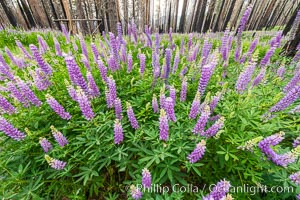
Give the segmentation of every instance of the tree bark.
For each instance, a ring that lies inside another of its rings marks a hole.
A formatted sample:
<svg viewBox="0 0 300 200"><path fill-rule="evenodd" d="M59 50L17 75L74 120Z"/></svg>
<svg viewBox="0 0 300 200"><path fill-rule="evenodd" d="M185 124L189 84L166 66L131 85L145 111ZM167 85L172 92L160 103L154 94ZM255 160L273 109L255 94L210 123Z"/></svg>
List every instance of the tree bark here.
<svg viewBox="0 0 300 200"><path fill-rule="evenodd" d="M41 27L44 28L46 28L50 26L49 20L48 20L45 9L44 10L43 3L39 0L27 0L31 9L33 15L35 19L36 24Z"/></svg>
<svg viewBox="0 0 300 200"><path fill-rule="evenodd" d="M180 18L179 31L179 32L183 33L184 31L185 20L186 16L186 12L187 2L189 0L184 0L183 5L183 6Z"/></svg>
<svg viewBox="0 0 300 200"><path fill-rule="evenodd" d="M8 19L12 26L16 27L18 26L17 21L14 16L12 12L10 7L6 5L8 5L9 4L5 1L7 0L1 0L0 3L1 4L4 11Z"/></svg>

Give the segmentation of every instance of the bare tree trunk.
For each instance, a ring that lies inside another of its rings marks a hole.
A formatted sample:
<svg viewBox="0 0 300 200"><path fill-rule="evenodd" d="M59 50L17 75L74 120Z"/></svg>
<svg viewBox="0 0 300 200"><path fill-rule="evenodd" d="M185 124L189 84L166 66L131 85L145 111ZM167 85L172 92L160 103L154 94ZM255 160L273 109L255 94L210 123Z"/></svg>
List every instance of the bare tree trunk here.
<svg viewBox="0 0 300 200"><path fill-rule="evenodd" d="M43 28L45 27L45 28L50 26L46 13L45 9L44 11L43 3L39 0L27 0L28 2L34 17L37 24L38 25Z"/></svg>
<svg viewBox="0 0 300 200"><path fill-rule="evenodd" d="M5 1L7 0L1 0L0 3L1 4L4 11L8 19L12 26L17 27L18 23L17 25L17 21L14 16L12 12L10 7L9 7L7 2Z"/></svg>
<svg viewBox="0 0 300 200"><path fill-rule="evenodd" d="M179 28L179 32L183 33L184 31L185 20L186 16L186 12L187 2L189 0L184 0L183 5L182 11L181 14Z"/></svg>
<svg viewBox="0 0 300 200"><path fill-rule="evenodd" d="M215 0L211 0L209 5L207 15L204 26L203 31L204 32L208 31L210 29L210 25L213 17L215 5Z"/></svg>

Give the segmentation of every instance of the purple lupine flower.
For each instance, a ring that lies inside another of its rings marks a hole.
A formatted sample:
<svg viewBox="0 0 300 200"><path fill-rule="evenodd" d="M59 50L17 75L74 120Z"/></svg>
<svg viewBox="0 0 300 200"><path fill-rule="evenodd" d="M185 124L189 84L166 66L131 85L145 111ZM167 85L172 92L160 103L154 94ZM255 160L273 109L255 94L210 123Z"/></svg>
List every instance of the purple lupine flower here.
<svg viewBox="0 0 300 200"><path fill-rule="evenodd" d="M91 47L93 54L94 57L94 61L97 61L99 56L99 53L95 44L93 43L91 43Z"/></svg>
<svg viewBox="0 0 300 200"><path fill-rule="evenodd" d="M200 109L199 110L200 106L200 92L197 91L197 92L193 101L192 104L190 111L189 116L190 119L194 119L196 118L198 114Z"/></svg>
<svg viewBox="0 0 300 200"><path fill-rule="evenodd" d="M78 102L83 115L86 120L90 120L94 118L95 115L91 107L91 103L90 103L88 98L81 88L79 87L77 87L76 94L77 98L77 102Z"/></svg>
<svg viewBox="0 0 300 200"><path fill-rule="evenodd" d="M63 119L70 120L72 116L67 112L65 111L64 107L60 104L59 103L56 99L49 94L46 94L46 100L49 105L55 113L56 113Z"/></svg>
<svg viewBox="0 0 300 200"><path fill-rule="evenodd" d="M165 55L166 66L165 64L164 77L167 81L168 80L170 72L171 64L171 51L168 47L165 51L166 57Z"/></svg>
<svg viewBox="0 0 300 200"><path fill-rule="evenodd" d="M202 49L201 55L202 61L201 65L203 66L206 65L208 60L209 54L212 48L212 43L209 43L205 38L204 43Z"/></svg>
<svg viewBox="0 0 300 200"><path fill-rule="evenodd" d="M213 73L212 67L209 63L208 65L204 65L202 68L201 75L200 80L199 78L198 91L200 92L201 96L204 95L205 90L207 86L211 76Z"/></svg>
<svg viewBox="0 0 300 200"><path fill-rule="evenodd" d="M256 47L259 41L259 38L255 38L253 42L252 42L250 46L247 54L248 58L250 58Z"/></svg>
<svg viewBox="0 0 300 200"><path fill-rule="evenodd" d="M133 111L132 107L130 103L126 102L127 110L127 115L129 120L132 127L132 128L137 129L139 128L138 122Z"/></svg>
<svg viewBox="0 0 300 200"><path fill-rule="evenodd" d="M189 52L193 43L192 39L193 41L193 34L191 33L189 34L188 47L188 52Z"/></svg>
<svg viewBox="0 0 300 200"><path fill-rule="evenodd" d="M59 146L63 147L68 144L68 141L64 135L53 126L50 126L50 127L52 134L56 141L59 145Z"/></svg>
<svg viewBox="0 0 300 200"><path fill-rule="evenodd" d="M198 44L194 47L193 51L190 52L188 59L189 62L195 61L197 57L197 55L199 51L200 45Z"/></svg>
<svg viewBox="0 0 300 200"><path fill-rule="evenodd" d="M279 48L280 46L281 41L283 34L282 36L282 31L279 31L274 38L273 37L270 43L270 47L272 47Z"/></svg>
<svg viewBox="0 0 300 200"><path fill-rule="evenodd" d="M33 78L35 86L36 86L39 91L46 90L51 84L51 83L45 75L41 70L42 69L37 68L35 72L31 71L31 74Z"/></svg>
<svg viewBox="0 0 300 200"><path fill-rule="evenodd" d="M256 86L262 81L264 77L266 72L266 68L264 67L262 68L261 69L259 73L253 81L252 86L252 87Z"/></svg>
<svg viewBox="0 0 300 200"><path fill-rule="evenodd" d="M72 99L72 100L77 101L77 96L75 88L74 88L72 84L71 86L67 80L65 80L65 84L69 95Z"/></svg>
<svg viewBox="0 0 300 200"><path fill-rule="evenodd" d="M99 88L98 88L92 75L91 72L87 72L87 79L88 83L89 93L92 97L98 97L100 95Z"/></svg>
<svg viewBox="0 0 300 200"><path fill-rule="evenodd" d="M169 41L171 45L173 43L172 32L172 27L170 27L169 32Z"/></svg>
<svg viewBox="0 0 300 200"><path fill-rule="evenodd" d="M147 45L148 47L152 47L152 42L151 35L148 25L145 25L145 32L147 39Z"/></svg>
<svg viewBox="0 0 300 200"><path fill-rule="evenodd" d="M216 120L220 119L221 116L219 114L211 117L210 118L209 120L212 121L218 121Z"/></svg>
<svg viewBox="0 0 300 200"><path fill-rule="evenodd" d="M79 49L76 43L76 41L72 41L73 48L75 52L78 52L78 48Z"/></svg>
<svg viewBox="0 0 300 200"><path fill-rule="evenodd" d="M108 85L110 97L111 101L115 102L114 101L116 100L117 96L116 85L115 81L111 75L108 79Z"/></svg>
<svg viewBox="0 0 300 200"><path fill-rule="evenodd" d="M23 139L27 136L25 134L21 132L17 129L13 127L14 126L10 124L6 119L1 116L0 117L0 131L1 131L11 138L18 141Z"/></svg>
<svg viewBox="0 0 300 200"><path fill-rule="evenodd" d="M67 43L70 43L70 35L68 31L67 30L67 29L64 24L61 24L61 29L66 39Z"/></svg>
<svg viewBox="0 0 300 200"><path fill-rule="evenodd" d="M224 124L225 119L223 116L221 117L209 128L204 132L202 132L201 136L210 137L211 137L217 134L218 131L222 128Z"/></svg>
<svg viewBox="0 0 300 200"><path fill-rule="evenodd" d="M152 180L150 171L146 168L145 167L142 171L142 184L144 188L151 188L151 186Z"/></svg>
<svg viewBox="0 0 300 200"><path fill-rule="evenodd" d="M114 102L111 98L109 91L106 86L105 89L105 97L108 109L109 108L112 108L114 105L113 106Z"/></svg>
<svg viewBox="0 0 300 200"><path fill-rule="evenodd" d="M191 154L188 155L187 159L188 159L190 163L194 163L200 160L203 156L206 150L206 142L204 140L200 140L202 141L200 142L196 145L196 147Z"/></svg>
<svg viewBox="0 0 300 200"><path fill-rule="evenodd" d="M107 63L110 70L115 71L118 69L117 66L117 64L114 56L112 55L110 55L107 59Z"/></svg>
<svg viewBox="0 0 300 200"><path fill-rule="evenodd" d="M164 108L166 96L165 95L165 86L164 84L160 91L160 108Z"/></svg>
<svg viewBox="0 0 300 200"><path fill-rule="evenodd" d="M286 93L292 89L294 87L300 82L300 70L296 71L294 75L290 80L288 84L284 87L283 91Z"/></svg>
<svg viewBox="0 0 300 200"><path fill-rule="evenodd" d="M281 100L272 107L270 108L269 112L275 112L283 110L286 108L295 101L297 100L300 95L300 85L297 85L288 92L286 94Z"/></svg>
<svg viewBox="0 0 300 200"><path fill-rule="evenodd" d="M2 55L1 53L0 56L0 64L2 64L2 66L0 65L2 69L3 67L4 71L10 71L10 67L9 66L6 62L3 56ZM1 72L2 74L2 71Z"/></svg>
<svg viewBox="0 0 300 200"><path fill-rule="evenodd" d="M210 104L210 110L212 114L213 112L216 107L218 103L221 98L222 94L221 92L216 92L218 93L214 96L213 97Z"/></svg>
<svg viewBox="0 0 300 200"><path fill-rule="evenodd" d="M160 43L159 33L156 33L155 36L155 52L158 53L159 53Z"/></svg>
<svg viewBox="0 0 300 200"><path fill-rule="evenodd" d="M210 107L208 106L207 105L204 109L204 110L198 120L193 130L193 133L196 134L202 134L206 125L207 122L211 113L210 111Z"/></svg>
<svg viewBox="0 0 300 200"><path fill-rule="evenodd" d="M49 47L48 46L45 40L39 35L37 37L40 49L40 53L43 54L47 51Z"/></svg>
<svg viewBox="0 0 300 200"><path fill-rule="evenodd" d="M226 29L223 36L221 42L222 40L221 45L221 51L223 60L226 61L228 57L228 44L229 30L227 27Z"/></svg>
<svg viewBox="0 0 300 200"><path fill-rule="evenodd" d="M52 149L53 148L50 142L45 138L41 138L40 137L39 142L45 153L46 153Z"/></svg>
<svg viewBox="0 0 300 200"><path fill-rule="evenodd" d="M277 71L276 75L281 78L283 78L286 70L284 66L282 65Z"/></svg>
<svg viewBox="0 0 300 200"><path fill-rule="evenodd" d="M133 63L131 51L128 55L127 60L127 66L128 64L127 68L127 72L130 73L132 70L132 63Z"/></svg>
<svg viewBox="0 0 300 200"><path fill-rule="evenodd" d="M44 61L42 57L38 51L38 49L35 45L31 44L32 45L29 45L31 51L37 63L43 72L47 75L51 75L52 73L52 69L49 64Z"/></svg>
<svg viewBox="0 0 300 200"><path fill-rule="evenodd" d="M293 109L289 112L293 114L296 113L300 113L300 105L297 106Z"/></svg>
<svg viewBox="0 0 300 200"><path fill-rule="evenodd" d="M266 53L262 60L261 59L260 66L262 67L266 66L270 61L270 59L274 53L275 51L275 47L271 47Z"/></svg>
<svg viewBox="0 0 300 200"><path fill-rule="evenodd" d="M135 22L134 24L134 19L132 19L132 25L131 23L133 37L134 39L134 43L136 44L138 40L137 35L137 30Z"/></svg>
<svg viewBox="0 0 300 200"><path fill-rule="evenodd" d="M251 78L254 72L256 65L256 63L250 63L249 65L244 68L244 69L240 74L236 83L236 87L235 85L236 90L240 93L243 93L247 87L249 83L251 80Z"/></svg>
<svg viewBox="0 0 300 200"><path fill-rule="evenodd" d="M164 105L164 107L166 111L168 118L172 121L176 121L176 118L174 108L175 105L174 101L171 97L167 97L165 100Z"/></svg>
<svg viewBox="0 0 300 200"><path fill-rule="evenodd" d="M117 66L117 70L119 67L119 59L118 48L117 41L113 33L109 32L110 44L112 52L113 55Z"/></svg>
<svg viewBox="0 0 300 200"><path fill-rule="evenodd" d="M18 100L24 107L29 107L29 103L28 101L15 85L13 82L7 82L6 86L8 90L9 91L11 96Z"/></svg>
<svg viewBox="0 0 300 200"><path fill-rule="evenodd" d="M79 39L82 52L83 55L88 59L89 58L88 55L87 47L85 41L83 37L80 37Z"/></svg>
<svg viewBox="0 0 300 200"><path fill-rule="evenodd" d="M120 119L116 119L114 125L114 142L115 144L119 144L124 140L123 129L121 124L119 120Z"/></svg>
<svg viewBox="0 0 300 200"><path fill-rule="evenodd" d="M297 185L299 185L300 183L300 172L296 172L296 173L291 174L289 177L291 181Z"/></svg>
<svg viewBox="0 0 300 200"><path fill-rule="evenodd" d="M0 106L1 110L5 111L4 112L9 114L10 115L16 112L16 110L14 106L4 97L1 94L0 96Z"/></svg>
<svg viewBox="0 0 300 200"><path fill-rule="evenodd" d="M227 197L226 196L226 195L229 191L231 186L229 181L223 180L219 182L218 181L217 186L216 184L210 194L203 198L209 199L216 200L222 200Z"/></svg>
<svg viewBox="0 0 300 200"><path fill-rule="evenodd" d="M41 106L42 102L38 99L34 93L25 82L18 77L14 78L16 79L16 83L18 87L24 96L28 100L37 107Z"/></svg>
<svg viewBox="0 0 300 200"><path fill-rule="evenodd" d="M134 200L138 200L142 198L142 191L141 193L140 189L137 188L133 185L130 186L131 195Z"/></svg>
<svg viewBox="0 0 300 200"><path fill-rule="evenodd" d="M32 59L32 57L25 48L19 40L16 40L16 43L19 48L23 53L27 59Z"/></svg>
<svg viewBox="0 0 300 200"><path fill-rule="evenodd" d="M23 58L15 58L15 60L17 63L17 67L20 69L25 68L23 67L27 67L26 66L25 62Z"/></svg>
<svg viewBox="0 0 300 200"><path fill-rule="evenodd" d="M184 38L182 38L181 41L180 47L180 51L179 51L181 55L183 55L185 51L184 43L185 44Z"/></svg>
<svg viewBox="0 0 300 200"><path fill-rule="evenodd" d="M117 30L119 42L120 44L124 43L122 35L122 25L119 21L117 24Z"/></svg>
<svg viewBox="0 0 300 200"><path fill-rule="evenodd" d="M182 85L180 95L180 101L183 102L186 100L187 90L187 80L185 76L182 82Z"/></svg>
<svg viewBox="0 0 300 200"><path fill-rule="evenodd" d="M84 65L88 71L91 71L91 69L88 59L84 56L82 56L81 61Z"/></svg>
<svg viewBox="0 0 300 200"><path fill-rule="evenodd" d="M174 85L170 86L170 96L173 100L174 104L176 103L176 90L174 86L172 86Z"/></svg>
<svg viewBox="0 0 300 200"><path fill-rule="evenodd" d="M85 91L88 92L88 86L85 79L84 78L81 72L79 67L76 63L74 57L70 56L66 56L68 57L65 57L65 60L69 75L71 81L74 85L79 86Z"/></svg>
<svg viewBox="0 0 300 200"><path fill-rule="evenodd" d="M140 65L140 73L143 77L145 71L146 59L146 58L145 54L141 54L139 55Z"/></svg>
<svg viewBox="0 0 300 200"><path fill-rule="evenodd" d="M122 106L121 101L118 97L116 100L115 98L114 105L116 117L117 119L121 120L122 118Z"/></svg>
<svg viewBox="0 0 300 200"><path fill-rule="evenodd" d="M9 67L5 61L1 54L0 55L0 73L4 75L10 80L14 80L14 76L12 72L11 72Z"/></svg>
<svg viewBox="0 0 300 200"><path fill-rule="evenodd" d="M5 47L5 51L7 55L10 59L14 65L17 65L17 63L16 59L13 55L8 47Z"/></svg>
<svg viewBox="0 0 300 200"><path fill-rule="evenodd" d="M176 73L177 69L178 69L178 65L180 61L180 55L178 51L177 51L175 56L174 61L172 72L173 74Z"/></svg>
<svg viewBox="0 0 300 200"><path fill-rule="evenodd" d="M162 140L167 141L169 136L169 128L167 115L164 109L161 109L160 112L159 122L160 136L160 140Z"/></svg>
<svg viewBox="0 0 300 200"><path fill-rule="evenodd" d="M56 38L55 37L53 38L55 47L56 55L58 56L62 56L62 53L60 45Z"/></svg>
<svg viewBox="0 0 300 200"><path fill-rule="evenodd" d="M97 65L101 75L102 80L107 83L108 83L107 70L107 69L104 65L102 61L103 60L98 59L100 60L97 60Z"/></svg>
<svg viewBox="0 0 300 200"><path fill-rule="evenodd" d="M67 163L66 162L51 158L50 156L46 155L45 154L45 158L49 165L54 169L59 170L63 170L65 167Z"/></svg>
<svg viewBox="0 0 300 200"><path fill-rule="evenodd" d="M159 112L159 108L158 104L157 97L154 93L153 95L152 102L152 106L154 113L158 113Z"/></svg>
<svg viewBox="0 0 300 200"><path fill-rule="evenodd" d="M297 194L296 197L297 200L300 200L300 194Z"/></svg>
<svg viewBox="0 0 300 200"><path fill-rule="evenodd" d="M121 58L122 62L126 63L127 57L126 49L126 45L124 44L122 44L121 47Z"/></svg>
<svg viewBox="0 0 300 200"><path fill-rule="evenodd" d="M299 144L300 146L300 137L297 137L293 142L293 147L296 148Z"/></svg>

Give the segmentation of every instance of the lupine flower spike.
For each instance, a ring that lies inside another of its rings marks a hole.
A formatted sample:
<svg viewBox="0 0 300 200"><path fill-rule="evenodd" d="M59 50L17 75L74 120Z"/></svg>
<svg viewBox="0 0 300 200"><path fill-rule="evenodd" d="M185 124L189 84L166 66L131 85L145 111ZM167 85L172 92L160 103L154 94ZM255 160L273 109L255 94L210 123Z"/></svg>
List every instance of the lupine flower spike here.
<svg viewBox="0 0 300 200"><path fill-rule="evenodd" d="M158 113L159 112L159 108L158 104L157 97L154 93L153 95L152 102L152 106L154 113Z"/></svg>
<svg viewBox="0 0 300 200"><path fill-rule="evenodd" d="M151 183L152 181L150 171L146 168L144 168L142 172L142 184L144 188L151 188Z"/></svg>
<svg viewBox="0 0 300 200"><path fill-rule="evenodd" d="M121 124L119 120L117 119L115 120L114 129L114 143L116 144L120 144L123 140L124 138L123 133L123 129Z"/></svg>
<svg viewBox="0 0 300 200"><path fill-rule="evenodd" d="M67 112L65 110L62 105L60 105L56 99L49 94L46 94L46 100L49 105L55 113L56 113L63 119L69 120L71 119L71 115Z"/></svg>
<svg viewBox="0 0 300 200"><path fill-rule="evenodd" d="M127 115L132 127L132 128L137 129L139 128L139 125L137 120L133 111L133 109L130 103L128 102L126 102L127 111Z"/></svg>
<svg viewBox="0 0 300 200"><path fill-rule="evenodd" d="M162 140L167 141L169 136L169 131L168 120L167 115L164 109L161 109L160 112L159 124L160 134L160 140Z"/></svg>
<svg viewBox="0 0 300 200"><path fill-rule="evenodd" d="M67 163L56 159L51 158L49 155L45 155L45 159L50 166L54 169L59 170L63 170L65 167Z"/></svg>
<svg viewBox="0 0 300 200"><path fill-rule="evenodd" d="M200 92L197 92L194 99L190 110L189 117L191 119L195 119L199 112L200 108Z"/></svg>
<svg viewBox="0 0 300 200"><path fill-rule="evenodd" d="M53 136L58 144L62 147L63 147L68 144L68 141L64 135L53 126L50 126L51 131Z"/></svg>
<svg viewBox="0 0 300 200"><path fill-rule="evenodd" d="M50 142L45 138L40 138L39 142L45 153L46 153L52 149L53 148Z"/></svg>
<svg viewBox="0 0 300 200"><path fill-rule="evenodd" d="M137 188L133 185L131 185L130 188L132 197L134 200L138 200L142 198L142 191L141 193L140 189Z"/></svg>
<svg viewBox="0 0 300 200"><path fill-rule="evenodd" d="M194 163L200 160L203 156L206 150L206 144L205 140L201 140L201 142L196 145L196 147L192 153L187 157L190 163Z"/></svg>
<svg viewBox="0 0 300 200"><path fill-rule="evenodd" d="M13 127L14 126L10 124L6 119L1 116L0 117L0 131L1 131L13 139L18 141L23 139L27 136L26 135L17 129Z"/></svg>

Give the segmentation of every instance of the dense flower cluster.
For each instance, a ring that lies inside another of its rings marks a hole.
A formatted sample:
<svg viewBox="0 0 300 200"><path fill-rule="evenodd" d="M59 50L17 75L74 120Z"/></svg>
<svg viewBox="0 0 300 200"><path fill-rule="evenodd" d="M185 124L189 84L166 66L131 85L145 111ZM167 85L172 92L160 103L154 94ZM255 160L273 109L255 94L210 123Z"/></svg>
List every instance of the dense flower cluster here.
<svg viewBox="0 0 300 200"><path fill-rule="evenodd" d="M203 156L206 150L206 142L204 140L200 140L202 141L196 145L196 147L192 153L187 156L189 157L187 157L190 163L194 163L200 160Z"/></svg>

